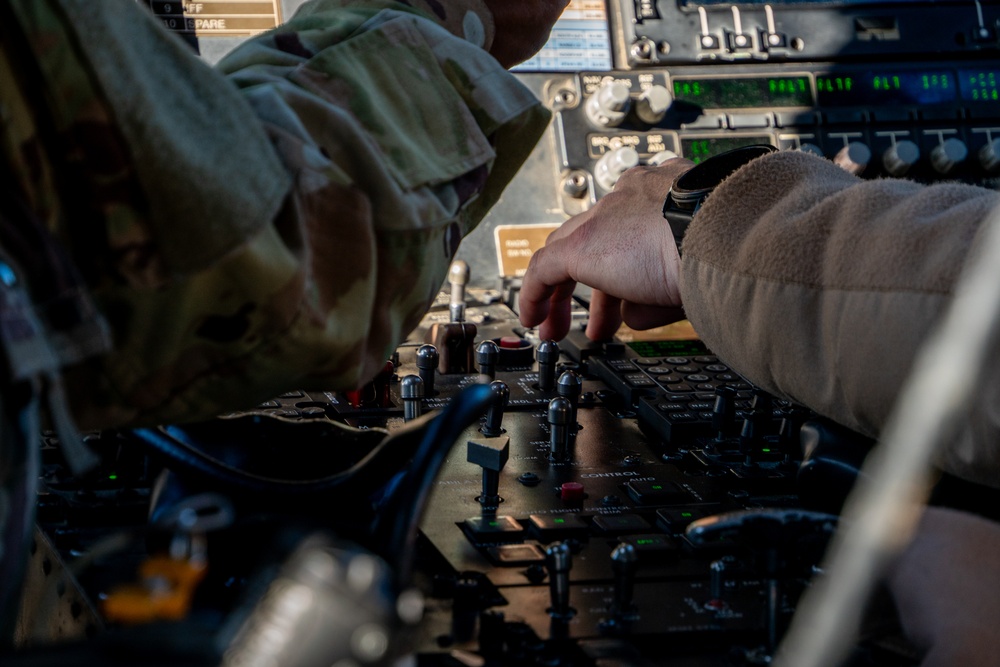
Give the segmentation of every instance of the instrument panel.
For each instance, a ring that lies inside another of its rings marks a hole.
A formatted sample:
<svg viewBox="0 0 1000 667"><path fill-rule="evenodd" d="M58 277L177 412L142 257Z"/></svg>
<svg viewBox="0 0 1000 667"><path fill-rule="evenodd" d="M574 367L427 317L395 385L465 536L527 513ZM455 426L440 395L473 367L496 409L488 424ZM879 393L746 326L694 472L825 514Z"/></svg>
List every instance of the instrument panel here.
<svg viewBox="0 0 1000 667"><path fill-rule="evenodd" d="M517 271L504 268L499 230L551 228L596 204L627 168L680 156L696 162L731 148L760 143L818 154L862 178L903 177L926 183L951 179L996 188L1000 167L1000 7L982 2L868 1L574 0L544 50L515 73L553 112L552 126L492 212L463 244L458 257L471 268L466 299L456 318L454 296L443 295L374 381L354 392L293 392L197 428L90 434L87 441L102 457L101 469L82 480L69 473L51 437L45 439L29 597L50 605L32 632L80 641L57 664L119 664L122 646L152 663L177 650L187 664L375 665L404 656L414 664L723 667L767 664L818 567L842 500L871 442L836 429L805 409L763 394L689 334L591 343L578 325L556 348L516 322ZM109 616L105 603L163 546L209 559L188 613L164 634L145 633L120 615ZM211 63L246 36L224 28L236 4L207 1L147 4ZM891 610L876 609L852 656L851 667L907 667L919 660L897 630ZM485 385L492 395L425 451L427 414L460 406ZM337 620L312 633L278 615L307 581L317 616L338 608ZM372 456L368 485L342 486L337 475L360 468ZM355 546L315 546L304 527L318 527ZM263 2L269 21L292 15L299 1ZM353 588L338 575L364 560L367 584ZM53 653L27 654L10 660L15 667L50 663ZM417 461L428 478L404 494Z"/></svg>

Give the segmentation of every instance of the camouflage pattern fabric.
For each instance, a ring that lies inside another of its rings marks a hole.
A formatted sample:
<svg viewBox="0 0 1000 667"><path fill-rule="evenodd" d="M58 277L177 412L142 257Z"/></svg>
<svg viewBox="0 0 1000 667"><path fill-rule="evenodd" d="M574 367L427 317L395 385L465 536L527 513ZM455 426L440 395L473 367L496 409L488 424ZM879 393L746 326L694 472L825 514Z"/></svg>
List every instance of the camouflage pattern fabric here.
<svg viewBox="0 0 1000 667"><path fill-rule="evenodd" d="M292 388L350 389L374 375L419 319L439 289L459 241L484 215L529 153L549 119L538 101L481 48L492 39L491 18L479 0L313 0L283 26L247 42L211 70L135 3L116 0L6 0L27 46L18 50L5 38L0 58L1 152L38 224L66 248L111 334L112 348L102 353L95 344L68 359L63 378L76 421L85 428L197 420L257 402Z"/></svg>

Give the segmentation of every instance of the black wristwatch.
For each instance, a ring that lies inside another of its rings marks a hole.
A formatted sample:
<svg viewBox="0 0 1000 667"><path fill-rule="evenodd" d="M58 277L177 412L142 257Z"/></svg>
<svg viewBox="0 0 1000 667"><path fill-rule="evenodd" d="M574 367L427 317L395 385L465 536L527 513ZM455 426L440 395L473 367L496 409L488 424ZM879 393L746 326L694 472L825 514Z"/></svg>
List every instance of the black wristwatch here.
<svg viewBox="0 0 1000 667"><path fill-rule="evenodd" d="M696 165L679 177L673 184L666 197L663 208L663 215L670 225L679 251L684 236L693 216L707 197L719 183L738 169L752 160L769 153L776 152L777 148L770 145L751 145L737 148L715 155Z"/></svg>

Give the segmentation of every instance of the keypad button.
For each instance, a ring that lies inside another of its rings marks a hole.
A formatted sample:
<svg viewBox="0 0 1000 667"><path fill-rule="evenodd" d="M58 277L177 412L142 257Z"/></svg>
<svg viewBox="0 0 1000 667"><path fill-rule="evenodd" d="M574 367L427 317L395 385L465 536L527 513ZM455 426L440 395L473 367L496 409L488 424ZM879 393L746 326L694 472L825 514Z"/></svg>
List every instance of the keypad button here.
<svg viewBox="0 0 1000 667"><path fill-rule="evenodd" d="M489 516L485 517L473 517L465 520L464 525L472 537L478 541L484 542L505 541L513 541L522 539L525 531L521 524L512 517L508 516Z"/></svg>
<svg viewBox="0 0 1000 667"><path fill-rule="evenodd" d="M522 566L536 564L544 564L546 557L541 548L534 544L505 544L488 548L487 553L497 566L507 567Z"/></svg>
<svg viewBox="0 0 1000 667"><path fill-rule="evenodd" d="M685 365L690 363L690 360L686 357L666 357L663 362L674 365Z"/></svg>
<svg viewBox="0 0 1000 667"><path fill-rule="evenodd" d="M656 514L658 524L668 532L676 534L683 533L687 526L694 521L698 520L710 514L707 511L699 508L666 508L657 510Z"/></svg>
<svg viewBox="0 0 1000 667"><path fill-rule="evenodd" d="M645 506L670 505L690 502L691 497L687 490L675 482L665 481L644 481L634 480L626 483L626 489L629 495L637 504Z"/></svg>
<svg viewBox="0 0 1000 667"><path fill-rule="evenodd" d="M529 527L541 542L550 542L575 537L585 537L590 527L577 516L572 514L558 515L537 514L529 516Z"/></svg>
<svg viewBox="0 0 1000 667"><path fill-rule="evenodd" d="M649 387L656 386L652 379L642 374L636 373L630 373L621 377L630 385L634 387Z"/></svg>
<svg viewBox="0 0 1000 667"><path fill-rule="evenodd" d="M600 515L594 516L593 525L598 532L605 534L616 534L614 535L626 534L647 533L651 528L649 523L638 514L620 514Z"/></svg>
<svg viewBox="0 0 1000 667"><path fill-rule="evenodd" d="M627 535L619 537L620 542L630 544L635 549L640 561L647 558L658 563L676 559L680 552L680 546L674 538L662 534L653 533L649 534Z"/></svg>

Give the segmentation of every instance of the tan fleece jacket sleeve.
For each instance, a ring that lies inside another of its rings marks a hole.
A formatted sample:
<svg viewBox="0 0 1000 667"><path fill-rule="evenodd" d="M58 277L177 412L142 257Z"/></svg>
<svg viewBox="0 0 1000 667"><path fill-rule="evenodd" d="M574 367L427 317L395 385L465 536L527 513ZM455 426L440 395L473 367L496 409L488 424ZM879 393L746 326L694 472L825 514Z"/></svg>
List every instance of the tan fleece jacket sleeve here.
<svg viewBox="0 0 1000 667"><path fill-rule="evenodd" d="M681 290L686 312L704 341L731 365L760 386L805 405L855 430L877 437L909 370L916 351L943 313L967 256L976 245L982 224L1000 200L1000 194L970 185L947 183L925 186L902 180L860 180L821 158L798 152L782 152L766 156L746 166L720 185L696 216L683 243ZM980 483L1000 486L1000 376L979 394L968 428L959 441L950 443L938 464L949 472Z"/></svg>

